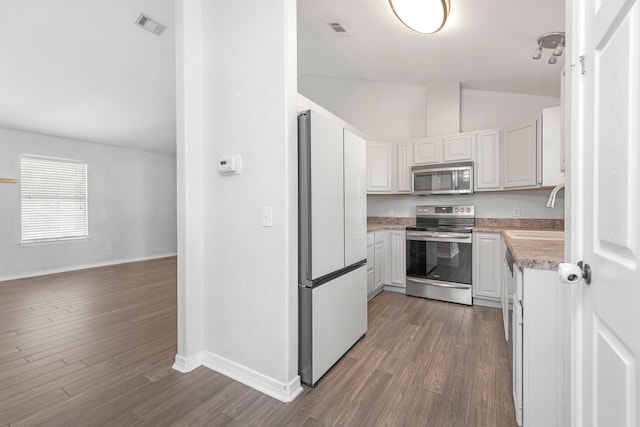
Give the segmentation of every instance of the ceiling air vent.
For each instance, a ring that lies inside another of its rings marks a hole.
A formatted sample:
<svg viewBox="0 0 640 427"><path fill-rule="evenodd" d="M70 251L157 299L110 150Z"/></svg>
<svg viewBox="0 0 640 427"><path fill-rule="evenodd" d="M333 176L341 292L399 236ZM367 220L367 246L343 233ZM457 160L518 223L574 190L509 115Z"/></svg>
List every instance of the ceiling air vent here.
<svg viewBox="0 0 640 427"><path fill-rule="evenodd" d="M338 22L332 22L328 24L331 29L338 35L351 36L351 34L342 23Z"/></svg>
<svg viewBox="0 0 640 427"><path fill-rule="evenodd" d="M158 36L160 36L166 28L166 26L159 23L143 13L141 13L139 17L136 19L135 24L152 33Z"/></svg>

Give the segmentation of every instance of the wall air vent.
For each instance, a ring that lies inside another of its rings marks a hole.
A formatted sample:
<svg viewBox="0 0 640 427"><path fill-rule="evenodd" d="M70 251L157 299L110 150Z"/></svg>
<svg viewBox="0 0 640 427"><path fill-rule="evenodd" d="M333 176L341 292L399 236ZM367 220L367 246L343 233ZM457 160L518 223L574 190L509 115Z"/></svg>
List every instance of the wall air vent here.
<svg viewBox="0 0 640 427"><path fill-rule="evenodd" d="M342 23L338 22L332 22L328 24L329 26L336 34L346 36L351 36L351 34Z"/></svg>
<svg viewBox="0 0 640 427"><path fill-rule="evenodd" d="M141 13L139 17L136 19L135 24L148 31L158 36L160 36L166 28L166 26L159 23L143 13Z"/></svg>

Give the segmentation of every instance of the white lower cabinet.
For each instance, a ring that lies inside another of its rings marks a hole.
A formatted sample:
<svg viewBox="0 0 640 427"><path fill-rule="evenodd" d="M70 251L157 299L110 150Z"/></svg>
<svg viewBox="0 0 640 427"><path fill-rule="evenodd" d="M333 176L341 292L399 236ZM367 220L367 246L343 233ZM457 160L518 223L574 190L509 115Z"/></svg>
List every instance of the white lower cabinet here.
<svg viewBox="0 0 640 427"><path fill-rule="evenodd" d="M500 233L473 232L473 249L472 260L473 264L472 279L472 284L474 304L496 307L501 307L502 277L502 264L501 260L504 255L502 248L502 239Z"/></svg>
<svg viewBox="0 0 640 427"><path fill-rule="evenodd" d="M563 336L565 289L558 283L556 270L542 270L525 268L522 272L517 268L516 285L514 296L514 343L513 384L518 424L526 427L547 426L551 427L564 425L563 401L564 397L564 358L566 341Z"/></svg>
<svg viewBox="0 0 640 427"><path fill-rule="evenodd" d="M385 270L385 231L377 231L374 233L375 239L374 250L375 270L374 291L377 292L381 290L384 284Z"/></svg>
<svg viewBox="0 0 640 427"><path fill-rule="evenodd" d="M375 286L375 236L373 232L369 232L367 235L367 294L369 298L374 294Z"/></svg>
<svg viewBox="0 0 640 427"><path fill-rule="evenodd" d="M370 299L382 290L384 285L385 271L385 230L374 231L367 234L367 289L368 299Z"/></svg>
<svg viewBox="0 0 640 427"><path fill-rule="evenodd" d="M370 299L382 290L383 286L387 290L404 293L406 285L406 234L405 230L380 230L373 232L369 232L367 238L367 282L368 298Z"/></svg>
<svg viewBox="0 0 640 427"><path fill-rule="evenodd" d="M405 230L390 230L390 247L391 257L390 279L389 284L395 286L406 287L406 234Z"/></svg>

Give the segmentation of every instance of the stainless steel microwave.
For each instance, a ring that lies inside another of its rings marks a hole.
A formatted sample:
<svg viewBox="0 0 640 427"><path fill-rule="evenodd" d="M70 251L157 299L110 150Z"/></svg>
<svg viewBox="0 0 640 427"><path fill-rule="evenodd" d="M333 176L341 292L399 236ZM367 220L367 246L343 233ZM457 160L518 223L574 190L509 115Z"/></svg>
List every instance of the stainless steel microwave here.
<svg viewBox="0 0 640 427"><path fill-rule="evenodd" d="M461 163L416 166L412 167L412 194L419 195L454 194L468 194L473 193L473 162L465 162Z"/></svg>

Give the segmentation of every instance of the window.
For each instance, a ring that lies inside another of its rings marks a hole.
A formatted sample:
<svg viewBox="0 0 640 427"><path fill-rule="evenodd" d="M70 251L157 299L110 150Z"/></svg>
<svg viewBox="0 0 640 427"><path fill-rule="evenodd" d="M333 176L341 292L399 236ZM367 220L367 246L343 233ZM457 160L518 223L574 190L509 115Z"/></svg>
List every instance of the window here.
<svg viewBox="0 0 640 427"><path fill-rule="evenodd" d="M21 160L21 239L23 243L77 239L88 237L87 203L87 166L85 162L70 160L47 158L22 155Z"/></svg>

